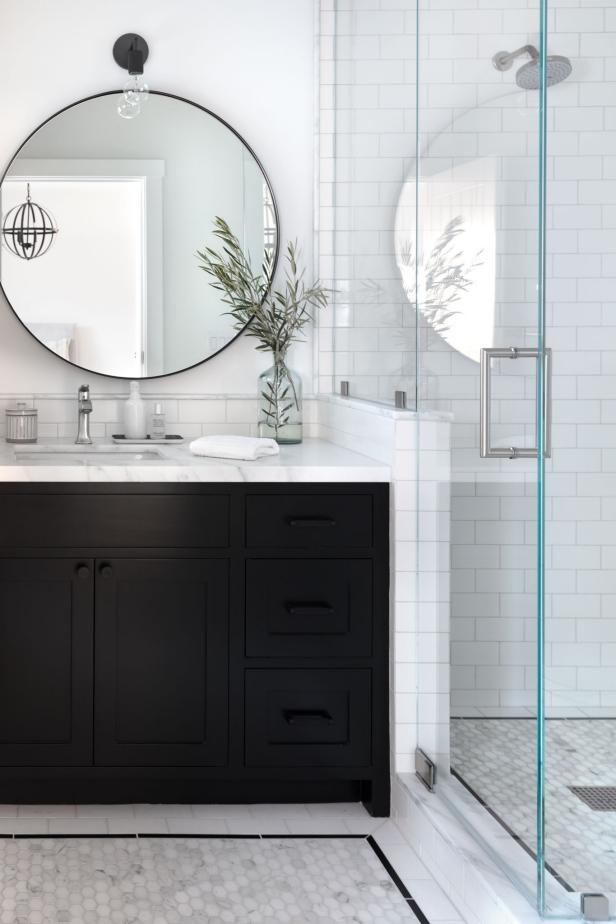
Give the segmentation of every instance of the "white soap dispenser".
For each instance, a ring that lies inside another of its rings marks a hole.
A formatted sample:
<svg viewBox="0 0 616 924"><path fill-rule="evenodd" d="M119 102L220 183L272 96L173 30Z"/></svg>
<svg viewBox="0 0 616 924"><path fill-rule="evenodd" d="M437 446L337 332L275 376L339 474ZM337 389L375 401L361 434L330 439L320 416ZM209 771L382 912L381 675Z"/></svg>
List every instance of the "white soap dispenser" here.
<svg viewBox="0 0 616 924"><path fill-rule="evenodd" d="M147 435L146 405L141 397L139 387L139 381L131 381L129 398L126 400L124 408L124 436L128 439L145 439Z"/></svg>

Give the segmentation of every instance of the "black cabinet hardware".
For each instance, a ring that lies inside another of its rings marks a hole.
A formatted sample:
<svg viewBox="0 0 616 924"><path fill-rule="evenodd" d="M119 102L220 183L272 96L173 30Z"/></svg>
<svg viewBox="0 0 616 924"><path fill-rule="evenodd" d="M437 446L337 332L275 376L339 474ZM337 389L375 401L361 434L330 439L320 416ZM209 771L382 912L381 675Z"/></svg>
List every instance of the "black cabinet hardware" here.
<svg viewBox="0 0 616 924"><path fill-rule="evenodd" d="M292 517L288 519L289 525L293 528L336 527L336 520L331 517Z"/></svg>
<svg viewBox="0 0 616 924"><path fill-rule="evenodd" d="M375 499L373 493L365 491L363 486L347 486L345 491L328 492L323 485L314 485L311 492L301 493L295 484L275 494L271 487L258 493L252 488L248 488L245 511L246 533L246 545L251 548L287 550L296 549L314 550L353 549L373 549L375 540Z"/></svg>
<svg viewBox="0 0 616 924"><path fill-rule="evenodd" d="M288 613L293 616L307 617L316 616L330 616L334 614L333 607L325 603L287 603L286 608Z"/></svg>
<svg viewBox="0 0 616 924"><path fill-rule="evenodd" d="M113 577L113 569L111 565L107 563L100 565L99 572L103 578L109 578Z"/></svg>
<svg viewBox="0 0 616 924"><path fill-rule="evenodd" d="M84 580L88 578L90 574L90 570L88 566L84 564L79 564L76 568L76 573L78 578Z"/></svg>
<svg viewBox="0 0 616 924"><path fill-rule="evenodd" d="M327 711L323 709L319 710L283 710L283 714L286 722L290 725L300 725L329 724L333 724L333 716Z"/></svg>
<svg viewBox="0 0 616 924"><path fill-rule="evenodd" d="M306 556L299 558L251 558L246 562L245 621L247 657L316 658L323 664L333 657L353 658L373 656L375 632L379 632L382 618L375 606L378 596L378 572L373 558L324 557L320 554L318 558Z"/></svg>

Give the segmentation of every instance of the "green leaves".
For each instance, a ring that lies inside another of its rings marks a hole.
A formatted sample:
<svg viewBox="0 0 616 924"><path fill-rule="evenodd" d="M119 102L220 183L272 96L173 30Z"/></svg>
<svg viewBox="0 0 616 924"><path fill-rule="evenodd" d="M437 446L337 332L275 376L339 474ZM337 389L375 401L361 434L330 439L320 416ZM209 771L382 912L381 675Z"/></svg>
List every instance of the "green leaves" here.
<svg viewBox="0 0 616 924"><path fill-rule="evenodd" d="M283 287L275 290L272 285L274 253L265 250L260 273L254 274L249 258L243 251L239 240L223 218L217 216L214 221L214 234L222 244L219 252L208 246L196 253L200 268L211 277L210 285L222 294L222 300L229 308L227 314L232 317L234 329L240 330L249 324L246 334L258 340L257 350L273 351L275 357L284 357L291 343L299 339L302 330L327 303L329 292L318 280L308 287L304 280L304 271L298 267L300 252L296 242L289 242L286 249Z"/></svg>

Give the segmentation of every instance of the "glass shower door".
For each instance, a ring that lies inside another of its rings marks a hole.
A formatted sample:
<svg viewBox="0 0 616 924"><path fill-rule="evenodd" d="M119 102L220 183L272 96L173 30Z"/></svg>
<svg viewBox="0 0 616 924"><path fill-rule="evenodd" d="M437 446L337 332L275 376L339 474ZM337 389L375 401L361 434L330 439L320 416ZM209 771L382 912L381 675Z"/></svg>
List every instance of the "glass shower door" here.
<svg viewBox="0 0 616 924"><path fill-rule="evenodd" d="M538 710L543 610L538 613L538 599L543 599L543 560L538 558L543 536L541 462L555 434L549 424L550 354L543 341L541 155L538 35L541 30L541 4L506 10L500 0L487 0L480 9L445 12L429 0L423 0L419 13L418 166L415 187L408 183L396 226L398 258L402 273L416 251L420 411L424 414L445 412L451 419L451 471L446 509L449 529L448 587L436 586L436 602L419 600L420 627L436 614L449 636L450 714L444 743L442 718L419 706L419 745L440 765L437 786L534 905L542 887L536 869L544 869L537 808L540 798L537 767L541 744ZM423 416L420 427L418 529L421 549L432 539L433 522L421 508L431 477L431 453L422 451ZM399 220L416 211L416 247L408 244ZM419 596L426 588L426 563L419 561Z"/></svg>
<svg viewBox="0 0 616 924"><path fill-rule="evenodd" d="M410 164L395 218L396 257L407 297L417 311L419 428L417 534L425 558L418 560L418 744L438 765L437 787L459 807L464 820L544 917L616 919L616 405L616 0L545 0L519 5L486 0L479 9L445 9L430 0L421 0L417 18L417 157ZM449 414L451 432L449 485L434 481L425 416ZM440 712L445 690L443 636L449 636L449 717ZM451 550L446 566L441 559L444 544Z"/></svg>
<svg viewBox="0 0 616 924"><path fill-rule="evenodd" d="M536 852L536 687L537 383L540 349L537 315L538 264L539 97L515 81L519 70L534 58L526 51L502 65L502 53L518 51L527 32L539 33L540 6L508 12L498 0L483 3L481 10L461 10L445 15L437 5L425 0L420 11L418 233L421 410L451 414L450 555L449 623L451 672L450 763L452 775L510 830Z"/></svg>
<svg viewBox="0 0 616 924"><path fill-rule="evenodd" d="M616 117L616 0L586 4L552 0L543 22L546 40L545 83L551 83L554 73L568 71L566 78L545 87L546 187L545 338L553 353L553 429L556 436L551 460L545 462L545 559L547 579L545 595L543 833L546 883L551 869L588 920L616 920ZM566 903L553 907L546 901L547 913L562 910Z"/></svg>

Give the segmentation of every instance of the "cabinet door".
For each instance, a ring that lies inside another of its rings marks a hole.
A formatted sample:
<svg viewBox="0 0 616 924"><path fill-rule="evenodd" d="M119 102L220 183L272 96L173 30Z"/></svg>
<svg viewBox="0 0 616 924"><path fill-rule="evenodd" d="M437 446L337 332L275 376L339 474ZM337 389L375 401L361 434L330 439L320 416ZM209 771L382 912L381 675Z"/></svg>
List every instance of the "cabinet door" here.
<svg viewBox="0 0 616 924"><path fill-rule="evenodd" d="M218 766L227 763L228 565L226 560L113 560L96 562L95 693L95 763L99 766Z"/></svg>
<svg viewBox="0 0 616 924"><path fill-rule="evenodd" d="M48 766L87 765L92 763L92 696L93 562L72 560L0 559L0 766Z"/></svg>

